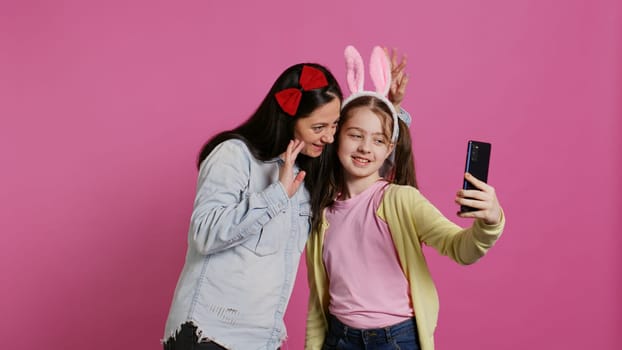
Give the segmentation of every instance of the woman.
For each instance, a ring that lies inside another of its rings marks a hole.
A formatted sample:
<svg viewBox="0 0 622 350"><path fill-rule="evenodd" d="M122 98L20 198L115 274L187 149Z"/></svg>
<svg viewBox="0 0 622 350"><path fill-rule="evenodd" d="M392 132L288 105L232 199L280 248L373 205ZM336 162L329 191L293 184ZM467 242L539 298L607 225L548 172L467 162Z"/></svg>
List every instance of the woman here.
<svg viewBox="0 0 622 350"><path fill-rule="evenodd" d="M310 188L322 186L320 173L324 148L332 143L338 121L342 98L342 93L336 80L329 70L318 64L307 63L291 66L281 74L253 115L235 129L217 134L200 151L197 191L188 236L188 246L185 263L176 288L165 329L163 349L277 349L286 336L283 318L292 290L300 257L310 230L312 208L319 208L319 199L312 198Z"/></svg>

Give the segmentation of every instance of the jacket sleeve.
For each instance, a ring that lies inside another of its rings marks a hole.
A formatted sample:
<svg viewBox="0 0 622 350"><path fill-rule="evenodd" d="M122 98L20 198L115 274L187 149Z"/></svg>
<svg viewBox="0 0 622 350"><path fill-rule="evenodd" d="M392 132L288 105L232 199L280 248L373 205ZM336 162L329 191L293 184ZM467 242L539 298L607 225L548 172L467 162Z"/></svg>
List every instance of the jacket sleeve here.
<svg viewBox="0 0 622 350"><path fill-rule="evenodd" d="M327 290L328 289L323 262L321 259L322 255L322 241L320 238L321 233L313 232L307 242L306 251L306 256L308 280L310 291L308 305L308 310L306 326L305 350L320 350L323 345L327 330L326 311L322 301L321 295L324 295L324 300L328 299Z"/></svg>
<svg viewBox="0 0 622 350"><path fill-rule="evenodd" d="M278 180L259 192L249 192L249 185L251 176L259 176L251 173L251 166L250 153L242 142L237 140L229 140L218 145L202 163L199 172L196 196L190 226L190 241L201 254L211 254L224 250L242 243L251 235L259 234L263 226L287 207L289 199L282 185Z"/></svg>
<svg viewBox="0 0 622 350"><path fill-rule="evenodd" d="M415 232L421 242L436 249L440 254L448 256L459 264L467 265L475 262L484 255L492 247L503 231L505 220L504 216L498 225L488 225L478 219L474 221L470 228L462 228L449 220L416 189L412 187L402 186L397 186L393 189L397 210L402 213L396 213L402 218L409 218L407 222L399 226L408 232Z"/></svg>

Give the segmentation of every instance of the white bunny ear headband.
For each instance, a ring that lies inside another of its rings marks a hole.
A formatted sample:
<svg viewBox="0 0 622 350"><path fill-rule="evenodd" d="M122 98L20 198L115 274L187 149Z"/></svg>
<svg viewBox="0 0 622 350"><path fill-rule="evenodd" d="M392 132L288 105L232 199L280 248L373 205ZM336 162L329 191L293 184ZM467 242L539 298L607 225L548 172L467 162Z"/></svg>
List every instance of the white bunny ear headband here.
<svg viewBox="0 0 622 350"><path fill-rule="evenodd" d="M346 62L347 73L346 74L348 87L352 94L342 102L342 110L350 102L355 99L362 96L372 96L377 98L384 102L390 110L393 118L393 129L391 141L393 144L397 141L399 134L398 115L393 105L386 97L391 87L391 64L385 52L381 47L377 46L373 48L369 65L370 71L370 75L375 87L375 91L364 91L364 67L362 58L359 53L352 45L346 47L344 54Z"/></svg>

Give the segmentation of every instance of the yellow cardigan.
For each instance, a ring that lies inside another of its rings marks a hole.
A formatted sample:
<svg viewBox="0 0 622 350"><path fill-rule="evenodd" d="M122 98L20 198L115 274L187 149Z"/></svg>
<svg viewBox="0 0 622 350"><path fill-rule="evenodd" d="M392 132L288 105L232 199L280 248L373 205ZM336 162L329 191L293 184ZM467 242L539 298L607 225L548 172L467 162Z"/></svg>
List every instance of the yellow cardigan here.
<svg viewBox="0 0 622 350"><path fill-rule="evenodd" d="M415 188L408 186L391 185L387 187L376 214L388 224L399 258L402 269L409 282L412 304L415 311L421 350L434 350L433 334L437 324L439 306L437 292L426 263L422 250L422 243L435 248L440 254L448 256L460 264L467 265L475 262L491 248L503 231L505 220L503 213L500 223L496 225L486 225L482 220L475 220L471 228L463 229L446 218ZM307 243L306 258L310 291L306 329L305 350L318 350L322 347L327 331L327 318L329 301L328 282L322 256L323 240L328 225L324 215L320 231L312 233Z"/></svg>

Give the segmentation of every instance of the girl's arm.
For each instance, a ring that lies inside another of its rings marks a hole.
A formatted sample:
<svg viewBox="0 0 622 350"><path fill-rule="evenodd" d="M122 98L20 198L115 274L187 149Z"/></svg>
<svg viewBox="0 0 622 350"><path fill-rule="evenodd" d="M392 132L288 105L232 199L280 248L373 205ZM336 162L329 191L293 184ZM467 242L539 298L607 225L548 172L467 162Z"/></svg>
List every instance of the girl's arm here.
<svg viewBox="0 0 622 350"><path fill-rule="evenodd" d="M486 253L488 249L492 247L502 232L505 221L501 211L498 224L489 225L482 219L475 220L470 228L462 228L448 219L416 189L408 186L397 186L391 189L394 193L394 201L396 219L398 223L397 228L405 235L409 235L421 242L436 249L440 254L448 256L457 262L464 265L474 263Z"/></svg>

